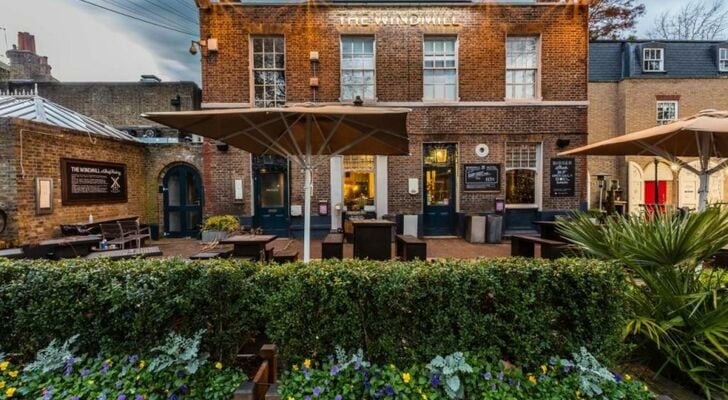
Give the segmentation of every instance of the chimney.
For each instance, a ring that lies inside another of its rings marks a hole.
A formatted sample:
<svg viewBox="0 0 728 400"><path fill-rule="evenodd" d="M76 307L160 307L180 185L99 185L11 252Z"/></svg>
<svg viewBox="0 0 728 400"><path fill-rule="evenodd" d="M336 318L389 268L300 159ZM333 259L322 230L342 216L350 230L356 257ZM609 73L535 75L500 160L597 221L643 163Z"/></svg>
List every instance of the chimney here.
<svg viewBox="0 0 728 400"><path fill-rule="evenodd" d="M35 40L34 35L32 35L27 32L18 32L18 50L24 51L28 51L34 54L36 53L35 44Z"/></svg>

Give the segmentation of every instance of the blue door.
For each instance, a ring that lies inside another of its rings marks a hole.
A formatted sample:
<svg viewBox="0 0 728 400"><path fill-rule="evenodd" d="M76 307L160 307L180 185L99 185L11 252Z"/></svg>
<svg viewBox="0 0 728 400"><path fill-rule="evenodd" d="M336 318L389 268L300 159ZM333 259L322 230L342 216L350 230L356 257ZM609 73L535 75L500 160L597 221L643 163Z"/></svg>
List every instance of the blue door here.
<svg viewBox="0 0 728 400"><path fill-rule="evenodd" d="M254 208L254 227L262 229L264 233L282 236L288 236L290 222L289 217L288 162L286 158L278 156L253 156L254 189L255 193Z"/></svg>
<svg viewBox="0 0 728 400"><path fill-rule="evenodd" d="M163 194L165 236L172 237L196 237L199 233L202 221L203 191L200 175L194 168L184 165L179 165L171 168L165 175L163 181Z"/></svg>
<svg viewBox="0 0 728 400"><path fill-rule="evenodd" d="M455 144L424 144L423 152L424 156L423 180L424 184L423 197L423 235L428 236L447 236L455 234L456 220L456 175L457 155Z"/></svg>

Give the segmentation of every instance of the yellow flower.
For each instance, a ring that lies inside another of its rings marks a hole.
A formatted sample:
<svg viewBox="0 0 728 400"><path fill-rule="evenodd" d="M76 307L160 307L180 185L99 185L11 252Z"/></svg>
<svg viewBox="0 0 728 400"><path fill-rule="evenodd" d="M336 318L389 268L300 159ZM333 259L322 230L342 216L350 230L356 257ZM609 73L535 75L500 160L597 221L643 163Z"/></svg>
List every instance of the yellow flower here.
<svg viewBox="0 0 728 400"><path fill-rule="evenodd" d="M548 370L548 367L545 365L541 365L541 369L543 374L546 374Z"/></svg>
<svg viewBox="0 0 728 400"><path fill-rule="evenodd" d="M306 369L310 369L311 367L311 360L309 359L305 359L303 363L303 365Z"/></svg>
<svg viewBox="0 0 728 400"><path fill-rule="evenodd" d="M145 361L143 360L142 359L139 363L139 369L141 369L145 368Z"/></svg>
<svg viewBox="0 0 728 400"><path fill-rule="evenodd" d="M647 385L644 385L643 388L646 393L647 391L648 393L649 389Z"/></svg>
<svg viewBox="0 0 728 400"><path fill-rule="evenodd" d="M11 387L7 389L5 393L6 397L9 398L13 397L16 391L16 388L12 387Z"/></svg>
<svg viewBox="0 0 728 400"><path fill-rule="evenodd" d="M411 375L407 372L406 372L402 374L402 379L405 384L408 384L411 380Z"/></svg>
<svg viewBox="0 0 728 400"><path fill-rule="evenodd" d="M292 368L294 372L295 371L299 371L299 366L296 364L294 364Z"/></svg>
<svg viewBox="0 0 728 400"><path fill-rule="evenodd" d="M293 397L289 396L288 399L289 400L295 400Z"/></svg>
<svg viewBox="0 0 728 400"><path fill-rule="evenodd" d="M223 364L219 361L215 363L214 367L219 370L221 370L223 368Z"/></svg>
<svg viewBox="0 0 728 400"><path fill-rule="evenodd" d="M533 374L529 374L528 376L528 380L533 384L537 384L537 380Z"/></svg>
<svg viewBox="0 0 728 400"><path fill-rule="evenodd" d="M627 374L625 374L624 379L627 381L633 380L632 379L631 375Z"/></svg>
<svg viewBox="0 0 728 400"><path fill-rule="evenodd" d="M394 364L390 364L389 367L391 369L395 369L396 368Z"/></svg>
<svg viewBox="0 0 728 400"><path fill-rule="evenodd" d="M105 360L105 363L109 365L109 366L113 366L113 361L109 359Z"/></svg>
<svg viewBox="0 0 728 400"><path fill-rule="evenodd" d="M17 377L19 372L17 370L15 371L9 371L8 374L11 378L15 378Z"/></svg>
<svg viewBox="0 0 728 400"><path fill-rule="evenodd" d="M95 381L94 383L94 380L88 380L88 384L90 385L94 385Z"/></svg>
<svg viewBox="0 0 728 400"><path fill-rule="evenodd" d="M5 362L0 363L0 371L5 371L9 365L9 362L7 361L3 361Z"/></svg>
<svg viewBox="0 0 728 400"><path fill-rule="evenodd" d="M428 398L426 394L422 393L421 395L423 400L427 400Z"/></svg>
<svg viewBox="0 0 728 400"><path fill-rule="evenodd" d="M5 386L5 382L4 380L0 380L0 389L4 388Z"/></svg>

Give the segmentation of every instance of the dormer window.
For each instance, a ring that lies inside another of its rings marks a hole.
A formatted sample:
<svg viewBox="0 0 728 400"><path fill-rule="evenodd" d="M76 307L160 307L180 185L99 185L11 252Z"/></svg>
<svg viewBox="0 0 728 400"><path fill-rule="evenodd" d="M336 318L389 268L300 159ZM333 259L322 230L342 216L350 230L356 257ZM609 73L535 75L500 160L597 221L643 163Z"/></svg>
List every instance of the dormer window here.
<svg viewBox="0 0 728 400"><path fill-rule="evenodd" d="M728 72L728 48L719 48L719 70L722 72Z"/></svg>
<svg viewBox="0 0 728 400"><path fill-rule="evenodd" d="M664 49L660 48L645 48L643 51L643 72L664 72Z"/></svg>

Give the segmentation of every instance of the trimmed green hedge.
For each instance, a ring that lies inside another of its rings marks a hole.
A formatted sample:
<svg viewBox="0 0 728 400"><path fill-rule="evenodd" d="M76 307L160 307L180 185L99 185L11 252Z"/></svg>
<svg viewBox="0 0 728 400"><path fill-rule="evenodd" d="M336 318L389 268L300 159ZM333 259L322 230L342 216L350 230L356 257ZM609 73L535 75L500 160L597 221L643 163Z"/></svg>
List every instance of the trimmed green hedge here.
<svg viewBox="0 0 728 400"><path fill-rule="evenodd" d="M348 260L317 263L257 266L249 263L219 260L201 263L178 260L141 260L114 262L73 260L56 263L0 260L0 350L32 354L54 338L64 338L79 332L84 350L128 353L159 343L170 329L187 334L206 328L205 347L217 357L230 357L259 332L263 332L279 345L285 357L294 360L328 351L338 345L351 350L362 346L373 361L406 363L427 361L435 354L474 350L487 351L514 362L534 365L552 354L566 354L584 346L604 360L610 360L622 348L620 335L625 315L626 279L618 266L596 261L566 259L553 262L535 259L502 259L494 260L401 263Z"/></svg>

